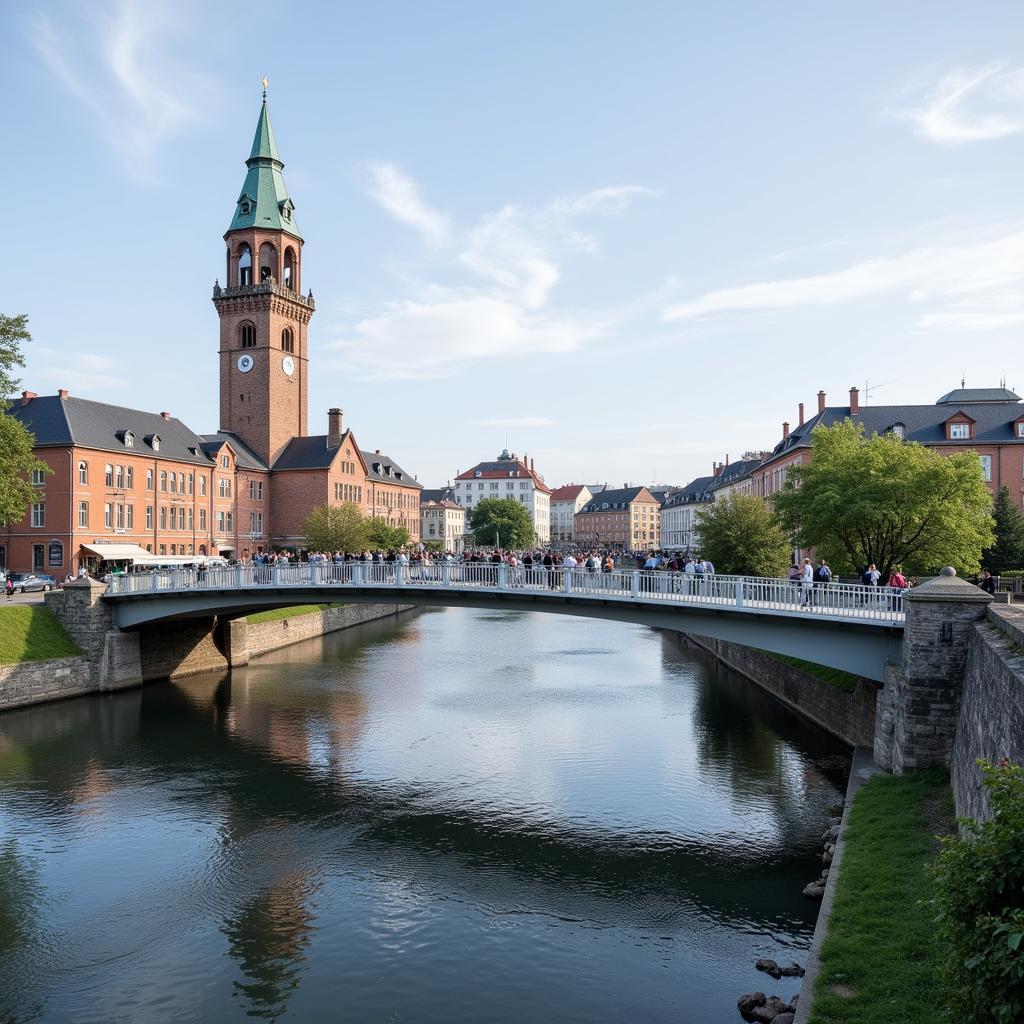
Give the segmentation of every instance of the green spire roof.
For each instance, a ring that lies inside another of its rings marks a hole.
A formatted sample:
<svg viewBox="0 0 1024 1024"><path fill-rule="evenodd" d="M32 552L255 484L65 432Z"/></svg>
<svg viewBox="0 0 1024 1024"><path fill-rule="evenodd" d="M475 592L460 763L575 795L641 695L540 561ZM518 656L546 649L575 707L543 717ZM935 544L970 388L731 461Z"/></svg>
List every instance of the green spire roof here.
<svg viewBox="0 0 1024 1024"><path fill-rule="evenodd" d="M280 159L270 121L265 94L250 155L247 161L248 172L228 231L255 227L287 232L302 240L294 219L294 205L288 195L282 172L284 164Z"/></svg>

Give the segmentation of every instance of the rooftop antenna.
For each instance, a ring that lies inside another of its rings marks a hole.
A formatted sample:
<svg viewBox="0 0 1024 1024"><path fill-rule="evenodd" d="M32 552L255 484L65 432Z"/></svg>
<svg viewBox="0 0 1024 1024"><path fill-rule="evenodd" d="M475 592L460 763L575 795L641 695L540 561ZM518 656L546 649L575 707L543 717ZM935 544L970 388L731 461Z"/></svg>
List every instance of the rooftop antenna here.
<svg viewBox="0 0 1024 1024"><path fill-rule="evenodd" d="M962 371L961 384L961 389L965 389L965 378Z"/></svg>
<svg viewBox="0 0 1024 1024"><path fill-rule="evenodd" d="M865 380L864 395L864 402L866 405L873 392L889 384L898 382L898 380L892 380L878 384L870 385L868 379Z"/></svg>

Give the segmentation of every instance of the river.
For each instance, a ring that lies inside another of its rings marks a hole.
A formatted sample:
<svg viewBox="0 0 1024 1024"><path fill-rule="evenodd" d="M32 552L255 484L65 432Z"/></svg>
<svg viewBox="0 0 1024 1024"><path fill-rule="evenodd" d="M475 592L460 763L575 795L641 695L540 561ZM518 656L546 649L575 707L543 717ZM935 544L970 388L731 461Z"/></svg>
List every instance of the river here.
<svg viewBox="0 0 1024 1024"><path fill-rule="evenodd" d="M673 636L636 626L554 615L453 609L384 620L269 654L228 676L202 676L108 696L83 698L0 715L0 1021L90 1024L264 1020L383 1022L737 1022L736 998L752 988L791 996L799 980L772 981L752 967L757 956L804 962L817 910L800 892L820 871L821 833L841 795L850 758L846 748Z"/></svg>

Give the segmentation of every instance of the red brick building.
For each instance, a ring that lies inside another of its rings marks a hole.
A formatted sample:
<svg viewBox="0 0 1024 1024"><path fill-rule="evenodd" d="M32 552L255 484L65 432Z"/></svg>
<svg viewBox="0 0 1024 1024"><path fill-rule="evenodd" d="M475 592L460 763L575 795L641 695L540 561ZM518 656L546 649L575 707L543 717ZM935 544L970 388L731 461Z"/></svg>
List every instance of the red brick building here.
<svg viewBox="0 0 1024 1024"><path fill-rule="evenodd" d="M65 390L48 397L26 391L10 410L35 435L36 453L54 472L38 476L39 497L20 522L0 526L0 565L16 570L38 569L61 577L120 549L142 549L158 556L221 555L245 559L270 548L301 548L304 522L314 506L352 501L368 516L384 517L419 541L420 484L387 455L360 450L351 431L344 430L341 409L329 410L326 434L308 435L308 325L316 307L311 293L302 294L302 238L296 224L264 96L245 178L227 233L225 285L214 284L213 301L219 317L220 431L199 435L168 413L153 413L74 397Z"/></svg>

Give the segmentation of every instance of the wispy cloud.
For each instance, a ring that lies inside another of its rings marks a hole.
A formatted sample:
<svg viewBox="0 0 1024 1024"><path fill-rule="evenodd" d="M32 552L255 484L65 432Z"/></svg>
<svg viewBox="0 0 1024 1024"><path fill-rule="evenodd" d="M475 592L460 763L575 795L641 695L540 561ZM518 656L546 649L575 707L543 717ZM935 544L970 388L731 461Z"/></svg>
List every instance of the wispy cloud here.
<svg viewBox="0 0 1024 1024"><path fill-rule="evenodd" d="M664 312L663 321L692 321L731 313L789 309L836 304L884 295L902 296L907 302L941 304L962 303L965 296L981 297L1024 282L1024 230L1018 228L1009 234L951 244L916 248L901 254L866 260L837 271L793 278L764 281L714 290L685 303L669 306ZM937 325L922 314L918 326Z"/></svg>
<svg viewBox="0 0 1024 1024"><path fill-rule="evenodd" d="M162 145L200 118L201 97L210 93L209 83L173 55L173 42L192 22L189 11L178 4L154 4L121 1L65 8L66 18L41 13L28 22L29 40L50 72L73 97L87 107L99 128L131 175L149 181L157 177L155 163Z"/></svg>
<svg viewBox="0 0 1024 1024"><path fill-rule="evenodd" d="M918 134L936 143L957 144L997 139L1024 132L1024 68L1005 69L1001 63L992 63L976 69L956 68L942 78L919 106L907 112L905 116L913 123Z"/></svg>
<svg viewBox="0 0 1024 1024"><path fill-rule="evenodd" d="M400 222L417 230L427 242L436 245L448 241L449 229L448 217L430 207L421 197L418 185L391 162L372 162L369 166L372 179L371 197Z"/></svg>
<svg viewBox="0 0 1024 1024"><path fill-rule="evenodd" d="M535 428L547 428L555 425L555 421L545 417L519 417L517 418L501 418L469 421L474 425L486 427L530 429Z"/></svg>
<svg viewBox="0 0 1024 1024"><path fill-rule="evenodd" d="M338 330L340 337L328 347L346 355L335 366L368 378L383 377L430 378L450 375L471 361L504 356L574 351L605 333L607 319L597 314L553 309L551 296L561 276L561 262L571 254L596 250L597 240L581 230L578 223L586 217L623 212L634 198L654 194L643 186L611 186L557 199L537 207L509 204L481 218L476 225L462 232L454 231L447 217L423 203L417 183L393 164L372 164L375 176L374 199L398 220L417 229L428 244L450 243L452 273L469 275L467 282L454 286L428 282L413 288L413 295L377 314Z"/></svg>
<svg viewBox="0 0 1024 1024"><path fill-rule="evenodd" d="M72 394L85 392L91 393L126 387L128 382L117 373L121 365L116 360L102 355L86 353L73 354L44 347L37 347L30 352L33 365L37 355L45 358L46 362L37 369L32 365L31 370L32 380L67 388Z"/></svg>

